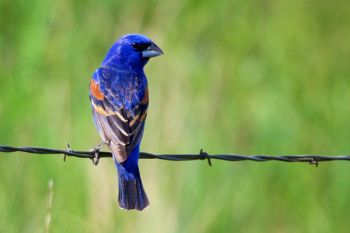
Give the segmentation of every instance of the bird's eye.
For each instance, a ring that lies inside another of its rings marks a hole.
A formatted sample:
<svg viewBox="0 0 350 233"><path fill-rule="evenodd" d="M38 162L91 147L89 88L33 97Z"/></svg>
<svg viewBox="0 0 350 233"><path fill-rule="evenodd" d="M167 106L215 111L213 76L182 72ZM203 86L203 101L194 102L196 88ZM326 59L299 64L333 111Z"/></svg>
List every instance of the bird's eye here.
<svg viewBox="0 0 350 233"><path fill-rule="evenodd" d="M134 43L136 42L132 43L131 45L134 49L138 51L141 50L142 50L142 45L139 43Z"/></svg>
<svg viewBox="0 0 350 233"><path fill-rule="evenodd" d="M133 49L139 52L143 51L148 48L151 44L152 43L141 43L133 42L132 44L131 42L131 47L132 45Z"/></svg>

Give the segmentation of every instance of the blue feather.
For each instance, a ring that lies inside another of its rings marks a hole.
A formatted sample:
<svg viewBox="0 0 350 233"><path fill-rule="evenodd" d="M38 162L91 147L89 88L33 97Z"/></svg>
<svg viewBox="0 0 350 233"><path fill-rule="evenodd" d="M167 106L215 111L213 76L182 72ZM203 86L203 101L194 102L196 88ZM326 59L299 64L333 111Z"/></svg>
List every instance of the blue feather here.
<svg viewBox="0 0 350 233"><path fill-rule="evenodd" d="M126 161L122 163L115 161L118 172L119 194L118 199L120 207L124 209L131 209L142 210L148 206L149 206L149 202L143 187L141 179L138 165L139 153L139 144L133 150Z"/></svg>

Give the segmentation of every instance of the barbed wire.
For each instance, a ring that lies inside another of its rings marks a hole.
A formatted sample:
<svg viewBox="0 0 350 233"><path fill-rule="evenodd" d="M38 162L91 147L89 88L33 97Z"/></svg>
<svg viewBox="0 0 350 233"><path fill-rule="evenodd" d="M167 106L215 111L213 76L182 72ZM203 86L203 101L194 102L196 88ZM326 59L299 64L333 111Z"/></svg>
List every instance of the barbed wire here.
<svg viewBox="0 0 350 233"><path fill-rule="evenodd" d="M155 154L144 152L140 152L140 159L156 159L174 161L207 160L209 165L212 166L211 160L213 159L233 162L244 161L266 162L267 161L292 162L304 162L318 166L319 162L338 161L350 161L350 155L336 155L332 156L326 155L316 155L312 154L306 155L280 155L276 156L270 155L252 155L230 154L215 154L211 155L201 149L198 154ZM67 144L67 149L64 150L60 149L33 147L17 147L2 145L0 145L0 152L10 153L15 152L23 152L33 154L40 154L55 155L60 154L64 155L64 162L67 156L71 157L86 158L91 159L96 166L98 164L99 158L112 157L111 152L99 151L99 148L89 151L72 150L69 144Z"/></svg>

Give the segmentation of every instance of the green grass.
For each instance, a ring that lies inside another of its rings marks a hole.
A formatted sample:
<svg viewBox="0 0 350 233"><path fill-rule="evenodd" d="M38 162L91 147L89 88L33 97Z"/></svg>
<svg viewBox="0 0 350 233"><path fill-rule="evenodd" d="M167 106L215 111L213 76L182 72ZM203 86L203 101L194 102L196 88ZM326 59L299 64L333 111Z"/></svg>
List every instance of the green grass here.
<svg viewBox="0 0 350 233"><path fill-rule="evenodd" d="M92 121L88 97L88 85L91 74L99 65L110 46L121 35L132 32L144 33L153 39L165 52L165 56L151 60L145 69L149 79L151 101L142 150L155 153L194 153L203 148L210 153L277 154L311 153L322 154L350 154L350 148L350 65L350 3L346 1L234 1L134 1L19 1L1 0L0 6L0 144L64 148L66 142L70 142L74 149L88 149L100 142ZM305 164L259 163L248 162L232 163L214 161L212 169L203 161L180 163L150 160L140 162L144 185L152 205L145 212L124 212L117 207L117 179L113 161L104 158L96 168L87 160L69 158L65 164L60 156L34 156L16 153L0 156L0 232L45 232L45 216L51 211L50 232L307 232L347 232L350 201L350 166L345 162L324 163L317 168ZM54 181L52 210L48 206L49 191L48 181Z"/></svg>

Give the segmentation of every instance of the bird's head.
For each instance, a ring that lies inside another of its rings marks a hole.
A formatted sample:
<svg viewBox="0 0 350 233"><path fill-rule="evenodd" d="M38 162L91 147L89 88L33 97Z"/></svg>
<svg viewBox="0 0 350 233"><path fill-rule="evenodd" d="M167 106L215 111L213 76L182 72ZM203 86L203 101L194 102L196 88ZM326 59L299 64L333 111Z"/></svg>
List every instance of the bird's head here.
<svg viewBox="0 0 350 233"><path fill-rule="evenodd" d="M151 57L155 57L163 54L163 51L151 40L145 36L140 34L128 34L123 36L117 41L116 41L107 54L102 64L104 66L112 67L117 68L132 69L136 71L140 69L142 70L144 66L148 61Z"/></svg>

